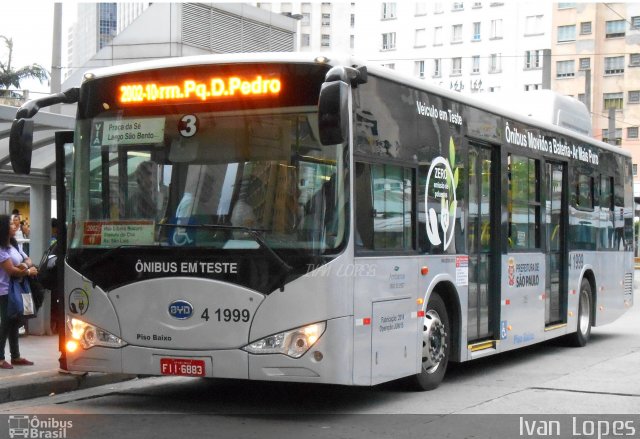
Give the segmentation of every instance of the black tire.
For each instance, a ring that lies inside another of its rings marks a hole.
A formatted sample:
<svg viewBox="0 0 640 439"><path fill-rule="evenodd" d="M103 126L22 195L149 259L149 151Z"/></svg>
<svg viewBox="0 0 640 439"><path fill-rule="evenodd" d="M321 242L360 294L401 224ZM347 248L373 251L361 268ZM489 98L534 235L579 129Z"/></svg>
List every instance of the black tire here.
<svg viewBox="0 0 640 439"><path fill-rule="evenodd" d="M450 356L450 337L451 332L449 320L445 304L441 297L437 294L433 294L426 308L425 316L423 322L423 328L422 365L421 372L411 378L411 386L417 390L431 390L437 388L442 381L445 375Z"/></svg>
<svg viewBox="0 0 640 439"><path fill-rule="evenodd" d="M592 322L592 303L593 297L591 287L591 285L587 279L583 279L581 283L579 294L579 302L577 318L576 332L568 335L568 342L570 346L577 347L582 347L586 345L590 337Z"/></svg>

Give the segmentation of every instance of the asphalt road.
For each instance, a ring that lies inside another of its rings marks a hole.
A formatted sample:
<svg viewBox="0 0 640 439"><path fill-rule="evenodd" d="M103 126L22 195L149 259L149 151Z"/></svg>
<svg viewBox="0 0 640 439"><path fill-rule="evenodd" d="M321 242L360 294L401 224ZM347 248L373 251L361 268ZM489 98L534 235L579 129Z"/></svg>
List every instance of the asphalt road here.
<svg viewBox="0 0 640 439"><path fill-rule="evenodd" d="M49 427L66 419L76 422L64 432L66 438L155 437L258 437L262 438L315 437L391 438L402 437L554 437L609 438L627 432L626 436L640 438L640 294L636 288L634 307L615 323L594 329L589 344L583 348L568 348L557 342L540 344L516 351L459 365L450 371L440 387L432 392L414 392L397 383L390 383L372 388L163 377L142 379L54 396L0 405L0 437L9 432L3 428L3 417L19 414L50 421Z"/></svg>

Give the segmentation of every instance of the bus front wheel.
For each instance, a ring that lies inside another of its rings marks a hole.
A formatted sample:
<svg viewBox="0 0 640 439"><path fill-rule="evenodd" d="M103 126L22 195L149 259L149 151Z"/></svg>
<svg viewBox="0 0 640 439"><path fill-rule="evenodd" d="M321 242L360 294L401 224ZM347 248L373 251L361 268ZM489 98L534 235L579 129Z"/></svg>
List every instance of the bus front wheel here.
<svg viewBox="0 0 640 439"><path fill-rule="evenodd" d="M438 294L433 294L428 303L423 321L422 354L422 364L421 371L413 377L414 385L418 390L431 390L436 388L440 384L444 377L448 364L450 353L450 325L446 307L442 299Z"/></svg>
<svg viewBox="0 0 640 439"><path fill-rule="evenodd" d="M580 288L578 309L577 322L577 331L569 335L569 345L577 347L582 347L586 345L590 337L592 317L591 315L592 311L592 298L591 285L587 279L583 279Z"/></svg>

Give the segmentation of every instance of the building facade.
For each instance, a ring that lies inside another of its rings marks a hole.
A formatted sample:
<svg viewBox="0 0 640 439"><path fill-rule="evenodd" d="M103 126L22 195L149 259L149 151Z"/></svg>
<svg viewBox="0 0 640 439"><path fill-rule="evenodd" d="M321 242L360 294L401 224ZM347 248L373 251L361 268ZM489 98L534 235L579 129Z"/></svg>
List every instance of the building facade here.
<svg viewBox="0 0 640 439"><path fill-rule="evenodd" d="M296 50L297 20L281 14L275 14L247 4L236 3L216 4L186 3L166 3L161 2L151 4L142 11L139 16L113 38L108 44L101 48L80 66L73 70L62 85L62 89L77 86L81 83L83 74L89 69L155 59L215 53L259 52L276 51L292 51ZM74 106L64 106L62 110L71 115L75 110Z"/></svg>
<svg viewBox="0 0 640 439"><path fill-rule="evenodd" d="M543 52L551 46L551 6L549 2L484 1L462 2L445 1L401 2L358 1L351 2L256 3L260 8L300 17L299 51L344 51L372 62L376 62L406 74L417 76L431 83L450 89L468 93L500 91L508 92L541 89L543 84Z"/></svg>
<svg viewBox="0 0 640 439"><path fill-rule="evenodd" d="M552 88L560 93L578 98L586 104L592 114L592 131L594 137L620 146L631 152L633 157L634 193L636 198L640 197L640 179L638 168L640 161L640 141L639 137L640 119L640 3L568 3L555 3L552 18L553 61L552 66ZM614 109L614 133L609 133L609 109Z"/></svg>
<svg viewBox="0 0 640 439"><path fill-rule="evenodd" d="M103 47L110 43L117 33L117 17L118 3L77 3L77 20L68 30L67 58L68 66L66 73L67 77L75 68L81 66Z"/></svg>

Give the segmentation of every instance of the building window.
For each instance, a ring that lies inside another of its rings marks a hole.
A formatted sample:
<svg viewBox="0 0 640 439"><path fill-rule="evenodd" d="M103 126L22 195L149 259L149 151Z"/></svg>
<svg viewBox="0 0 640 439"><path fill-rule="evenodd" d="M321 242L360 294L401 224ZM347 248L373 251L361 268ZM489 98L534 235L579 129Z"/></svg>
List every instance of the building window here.
<svg viewBox="0 0 640 439"><path fill-rule="evenodd" d="M303 12L302 14L301 25L306 26L310 25L311 22L310 17L310 13L306 12Z"/></svg>
<svg viewBox="0 0 640 439"><path fill-rule="evenodd" d="M331 45L331 39L330 35L326 34L322 34L321 37L321 47L330 47Z"/></svg>
<svg viewBox="0 0 640 439"><path fill-rule="evenodd" d="M541 88L541 84L526 84L524 87L525 91L529 91L542 89Z"/></svg>
<svg viewBox="0 0 640 439"><path fill-rule="evenodd" d="M416 61L415 64L415 74L420 78L424 78L425 76L425 62L426 61L422 60L420 61Z"/></svg>
<svg viewBox="0 0 640 439"><path fill-rule="evenodd" d="M353 49L354 49L355 45L355 37L354 35L350 35L350 48Z"/></svg>
<svg viewBox="0 0 640 439"><path fill-rule="evenodd" d="M628 103L631 104L631 103L635 104L640 103L640 90L632 90L628 92Z"/></svg>
<svg viewBox="0 0 640 439"><path fill-rule="evenodd" d="M331 24L331 14L327 13L323 13L321 17L321 25L324 26L330 26Z"/></svg>
<svg viewBox="0 0 640 439"><path fill-rule="evenodd" d="M634 29L640 29L640 16L635 16L631 17L631 27Z"/></svg>
<svg viewBox="0 0 640 439"><path fill-rule="evenodd" d="M570 9L575 8L576 4L575 2L559 2L558 5L558 9Z"/></svg>
<svg viewBox="0 0 640 439"><path fill-rule="evenodd" d="M580 58L579 61L579 70L589 70L590 68L590 58Z"/></svg>
<svg viewBox="0 0 640 439"><path fill-rule="evenodd" d="M472 73L479 73L480 71L480 56L478 55L474 55L476 56L472 56Z"/></svg>
<svg viewBox="0 0 640 439"><path fill-rule="evenodd" d="M458 43L462 41L462 24L452 25L452 29L451 42L454 43Z"/></svg>
<svg viewBox="0 0 640 439"><path fill-rule="evenodd" d="M536 69L542 67L542 58L543 50L533 50L531 51L525 51L525 69Z"/></svg>
<svg viewBox="0 0 640 439"><path fill-rule="evenodd" d="M474 22L473 25L473 30L472 41L480 41L481 39L481 22Z"/></svg>
<svg viewBox="0 0 640 439"><path fill-rule="evenodd" d="M442 45L442 27L440 26L434 28L434 39L433 46Z"/></svg>
<svg viewBox="0 0 640 439"><path fill-rule="evenodd" d="M427 14L427 3L425 2L416 2L415 7L415 16L423 16Z"/></svg>
<svg viewBox="0 0 640 439"><path fill-rule="evenodd" d="M538 35L544 33L543 28L543 15L535 15L533 16L527 16L525 20L525 36L530 35Z"/></svg>
<svg viewBox="0 0 640 439"><path fill-rule="evenodd" d="M382 66L392 70L395 70L395 63L389 63L385 64L382 64Z"/></svg>
<svg viewBox="0 0 640 439"><path fill-rule="evenodd" d="M628 127L627 130L627 138L632 139L638 139L639 135L639 127Z"/></svg>
<svg viewBox="0 0 640 439"><path fill-rule="evenodd" d="M504 2L491 2L490 5L490 7L499 7L504 5Z"/></svg>
<svg viewBox="0 0 640 439"><path fill-rule="evenodd" d="M625 36L626 20L613 20L611 21L606 21L605 32L605 38L612 38L623 37Z"/></svg>
<svg viewBox="0 0 640 439"><path fill-rule="evenodd" d="M558 43L563 42L575 41L576 37L576 25L568 25L566 26L558 26L558 30L557 41Z"/></svg>
<svg viewBox="0 0 640 439"><path fill-rule="evenodd" d="M624 73L624 64L625 56L617 56L615 57L605 57L604 61L604 74L607 75L616 74L620 74Z"/></svg>
<svg viewBox="0 0 640 439"><path fill-rule="evenodd" d="M380 17L384 20L391 19L395 19L396 17L396 3L394 2L383 2L382 5L382 17Z"/></svg>
<svg viewBox="0 0 640 439"><path fill-rule="evenodd" d="M611 109L611 108L619 110L623 109L623 92L617 93L603 93L603 105L604 109Z"/></svg>
<svg viewBox="0 0 640 439"><path fill-rule="evenodd" d="M480 1L474 1L472 7L473 9L477 9L482 8L482 2Z"/></svg>
<svg viewBox="0 0 640 439"><path fill-rule="evenodd" d="M416 29L415 32L415 42L414 46L417 47L424 47L426 44L426 29L422 28L424 29Z"/></svg>
<svg viewBox="0 0 640 439"><path fill-rule="evenodd" d="M350 27L353 28L355 27L355 14L350 14Z"/></svg>
<svg viewBox="0 0 640 439"><path fill-rule="evenodd" d="M451 59L451 74L449 75L454 76L461 75L462 59L461 57L456 57Z"/></svg>
<svg viewBox="0 0 640 439"><path fill-rule="evenodd" d="M583 35L587 35L592 33L592 23L590 22L581 22L580 25L580 34Z"/></svg>
<svg viewBox="0 0 640 439"><path fill-rule="evenodd" d="M382 34L382 50L391 50L395 49L396 45L396 33L394 32L389 32L391 33L386 33Z"/></svg>
<svg viewBox="0 0 640 439"><path fill-rule="evenodd" d="M441 59L434 59L433 62L433 77L440 77L441 75Z"/></svg>
<svg viewBox="0 0 640 439"><path fill-rule="evenodd" d="M575 77L575 60L566 60L564 61L556 61L556 77L558 78Z"/></svg>
<svg viewBox="0 0 640 439"><path fill-rule="evenodd" d="M581 102L586 105L587 104L586 99L586 94L584 93L579 93L577 99Z"/></svg>
<svg viewBox="0 0 640 439"><path fill-rule="evenodd" d="M501 72L501 54L491 54L489 60L489 73L497 73Z"/></svg>
<svg viewBox="0 0 640 439"><path fill-rule="evenodd" d="M502 19L494 19L496 20L491 20L491 31L490 38L493 39L498 39L502 38L503 34L502 23Z"/></svg>
<svg viewBox="0 0 640 439"><path fill-rule="evenodd" d="M464 10L464 3L462 2L453 2L452 9L452 11L460 11Z"/></svg>
<svg viewBox="0 0 640 439"><path fill-rule="evenodd" d="M310 45L310 34L304 33L302 33L301 36L301 46L304 47L309 47Z"/></svg>
<svg viewBox="0 0 640 439"><path fill-rule="evenodd" d="M640 66L640 53L633 53L631 54L630 55L630 66Z"/></svg>
<svg viewBox="0 0 640 439"><path fill-rule="evenodd" d="M632 164L632 169L633 175L634 177L638 175L638 165L636 164Z"/></svg>
<svg viewBox="0 0 640 439"><path fill-rule="evenodd" d="M621 145L622 141L622 129L618 127L615 131L615 145ZM602 141L608 143L610 142L609 132L608 129L602 129Z"/></svg>

